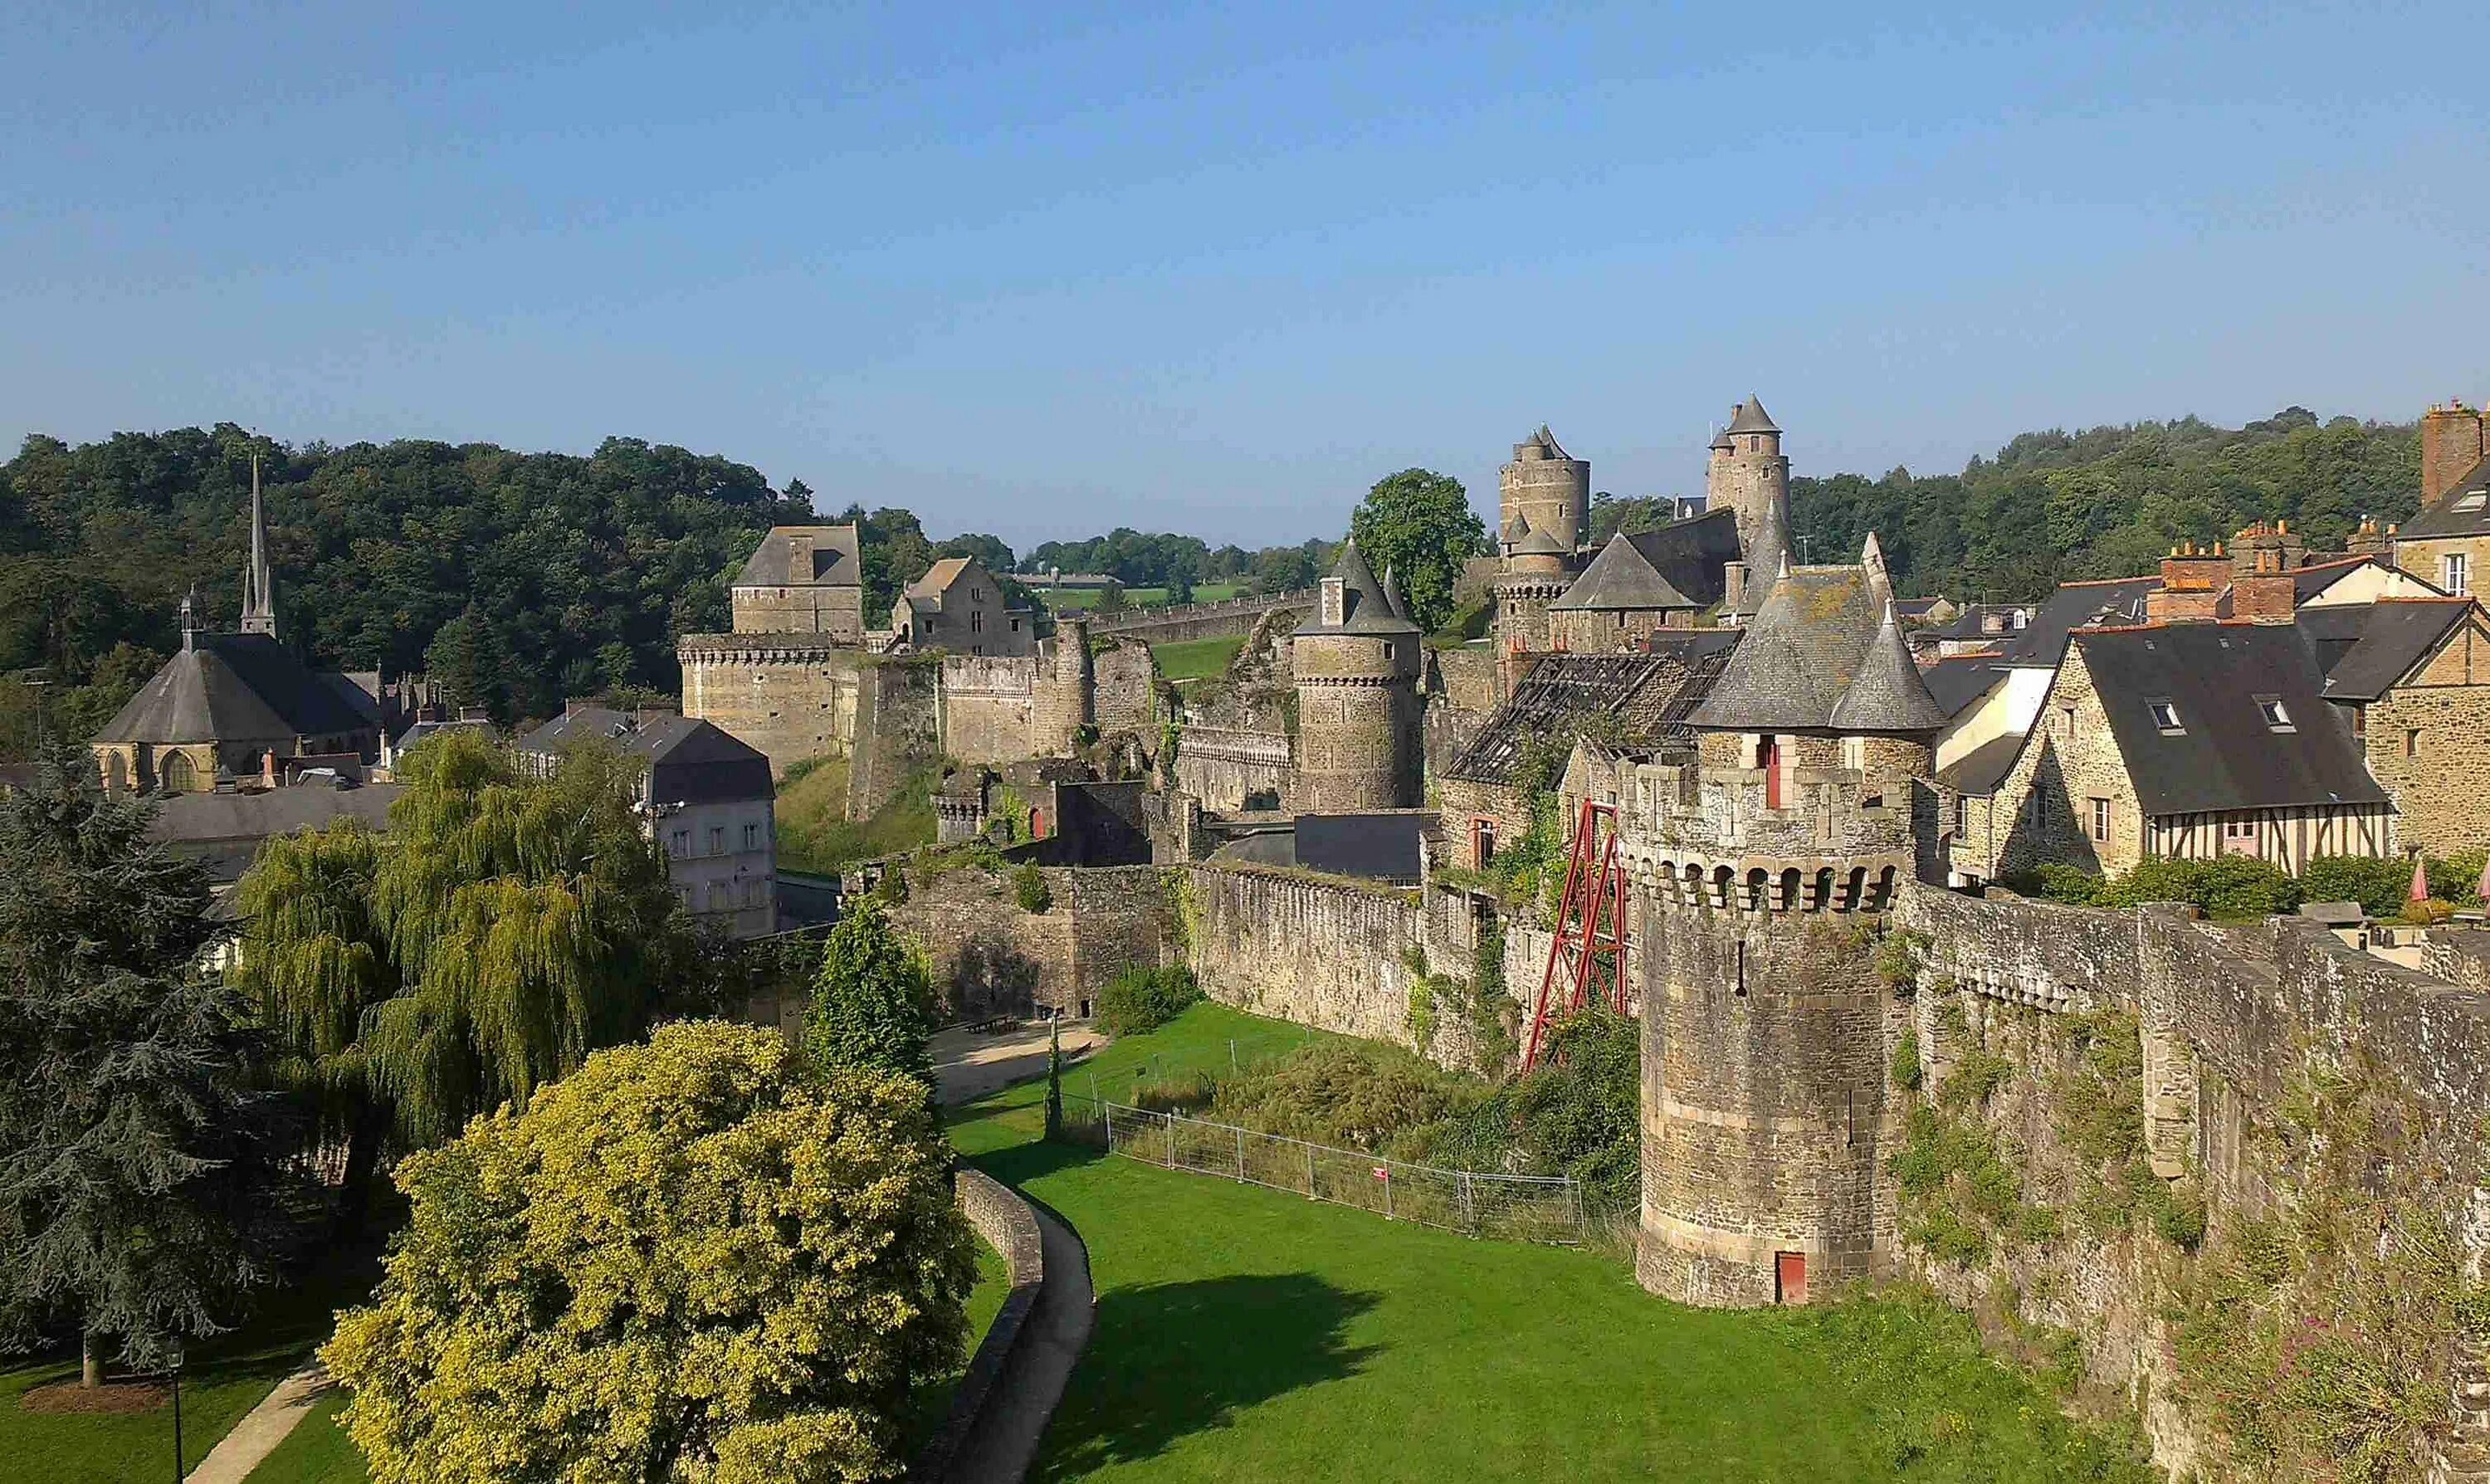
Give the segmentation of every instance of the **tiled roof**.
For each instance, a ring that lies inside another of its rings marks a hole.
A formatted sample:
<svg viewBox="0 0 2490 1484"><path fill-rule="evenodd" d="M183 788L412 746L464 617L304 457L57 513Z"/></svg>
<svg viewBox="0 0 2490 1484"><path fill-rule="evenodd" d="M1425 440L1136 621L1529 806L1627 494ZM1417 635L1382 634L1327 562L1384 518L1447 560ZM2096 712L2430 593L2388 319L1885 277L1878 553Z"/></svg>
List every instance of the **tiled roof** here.
<svg viewBox="0 0 2490 1484"><path fill-rule="evenodd" d="M1704 695L1743 635L1736 629L1692 629L1654 634L1643 653L1619 655L1552 655L1539 659L1445 771L1447 776L1477 782L1510 784L1527 748L1538 739L1561 740L1578 732L1588 717L1617 716L1620 742L1648 745L1689 741L1685 716Z"/></svg>
<svg viewBox="0 0 2490 1484"><path fill-rule="evenodd" d="M906 597L940 599L974 559L962 557L940 559L921 576L905 589Z"/></svg>
<svg viewBox="0 0 2490 1484"><path fill-rule="evenodd" d="M2070 641L2083 657L2144 811L2151 815L2332 804L2374 804L2388 801L2342 719L2320 696L2323 680L2310 640L2297 626L2208 622L2080 631ZM2153 702L2166 703L2176 714L2177 729L2163 730L2153 715ZM2260 708L2265 699L2279 703L2288 721L2278 728Z"/></svg>
<svg viewBox="0 0 2490 1484"><path fill-rule="evenodd" d="M574 705L562 715L521 738L515 744L520 751L550 755L577 742L603 742L627 755L645 758L651 767L650 799L659 804L771 798L774 790L767 757L707 720L667 713L638 718L612 708Z"/></svg>
<svg viewBox="0 0 2490 1484"><path fill-rule="evenodd" d="M2009 733L1983 743L1938 771L1938 782L1960 793L1981 797L1991 795L2012 771L2029 735L2025 733Z"/></svg>

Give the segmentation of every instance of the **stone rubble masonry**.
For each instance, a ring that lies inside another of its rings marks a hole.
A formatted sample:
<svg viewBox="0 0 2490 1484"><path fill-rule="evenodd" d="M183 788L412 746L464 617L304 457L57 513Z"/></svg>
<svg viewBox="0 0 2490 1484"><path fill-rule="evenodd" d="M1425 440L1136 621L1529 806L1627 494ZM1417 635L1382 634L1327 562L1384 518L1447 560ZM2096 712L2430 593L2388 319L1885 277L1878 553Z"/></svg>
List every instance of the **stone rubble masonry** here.
<svg viewBox="0 0 2490 1484"><path fill-rule="evenodd" d="M910 1477L930 1480L946 1478L956 1455L993 1396L1046 1282L1042 1238L1034 1212L1023 1196L965 1163L954 1171L955 1201L970 1223L1003 1261L1010 1287L1005 1298L977 1346L955 1390L945 1421L912 1463Z"/></svg>
<svg viewBox="0 0 2490 1484"><path fill-rule="evenodd" d="M1994 889L1981 899L1912 883L1899 895L1896 923L1925 935L1929 945L1914 1011L1931 1087L1948 1069L1935 1031L1938 1010L1951 999L1990 1049L2015 1067L1983 1114L1990 1128L2020 1147L2031 1199L2064 1208L2082 1187L2083 1161L2063 1147L2059 1087L2077 1054L2050 1023L2064 1014L2120 1008L2137 1017L2148 1152L2157 1175L2195 1178L2207 1204L2210 1242L2240 1219L2268 1213L2292 1195L2290 1172L2277 1163L2286 1103L2308 1058L2358 1059L2397 1082L2435 1145L2470 1149L2490 1109L2490 975L2482 966L2490 936L2465 929L2434 931L2424 953L2435 974L2417 973L2350 947L2318 926L2291 917L2228 929L2191 920L2169 906L2113 913L2023 900ZM2143 1424L2164 1468L2189 1469L2201 1444L2174 1407L2163 1322L2175 1270L2153 1238L2129 1234L2104 1240L2008 1246L1971 1273L1903 1251L1903 1260L1958 1303L2009 1282L2027 1297L2025 1316L2079 1334L2091 1382L2148 1399ZM2472 1346L2459 1357L2452 1437L2431 1477L2479 1481L2490 1421L2462 1389L2482 1374L2482 1355ZM2459 1233L2474 1262L2480 1260L2481 1232Z"/></svg>
<svg viewBox="0 0 2490 1484"><path fill-rule="evenodd" d="M2398 804L2401 842L2437 855L2480 845L2490 832L2481 809L2484 779L2490 779L2490 646L2476 622L2468 620L2408 683L2396 685L2366 709L2364 749L2371 771ZM2476 883L2436 883L2441 895L2468 895Z"/></svg>
<svg viewBox="0 0 2490 1484"><path fill-rule="evenodd" d="M978 1019L997 1014L1029 1015L1048 1007L1085 1015L1098 988L1129 967L1159 967L1173 955L1175 921L1169 885L1155 866L1041 868L1054 901L1047 912L1033 915L1019 909L1007 872L990 874L971 865L948 869L930 882L912 876L910 898L892 910L893 921L923 940L933 962L936 990L950 1019Z"/></svg>
<svg viewBox="0 0 2490 1484"><path fill-rule="evenodd" d="M1287 734L1189 724L1183 729L1177 751L1176 787L1200 800L1204 807L1221 812L1237 812L1258 807L1274 807L1285 789L1292 753Z"/></svg>
<svg viewBox="0 0 2490 1484"><path fill-rule="evenodd" d="M1298 754L1288 806L1301 812L1354 812L1420 806L1423 798L1423 722L1417 691L1423 646L1415 635L1381 636L1354 633L1300 633L1291 640L1291 663L1299 699Z"/></svg>
<svg viewBox="0 0 2490 1484"><path fill-rule="evenodd" d="M1091 631L1099 637L1128 637L1154 644L1248 634L1263 620L1275 614L1304 615L1313 611L1318 593L1313 588L1269 595L1247 595L1232 598L1186 605L1132 608L1120 613L1092 619Z"/></svg>
<svg viewBox="0 0 2490 1484"><path fill-rule="evenodd" d="M1740 433L1727 440L1729 446L1714 448L1707 463L1707 509L1734 509L1742 552L1750 553L1750 563L1758 560L1758 539L1774 521L1769 517L1776 509L1784 513L1778 526L1786 535L1790 460L1781 452L1780 433ZM1769 567L1755 575L1755 580L1768 585L1776 575ZM1760 553L1764 563L1778 562L1778 554Z"/></svg>
<svg viewBox="0 0 2490 1484"><path fill-rule="evenodd" d="M1515 446L1515 459L1500 468L1500 538L1514 527L1517 516L1527 520L1530 530L1547 533L1569 553L1584 543L1589 536L1590 463L1586 460L1556 457L1535 438Z"/></svg>

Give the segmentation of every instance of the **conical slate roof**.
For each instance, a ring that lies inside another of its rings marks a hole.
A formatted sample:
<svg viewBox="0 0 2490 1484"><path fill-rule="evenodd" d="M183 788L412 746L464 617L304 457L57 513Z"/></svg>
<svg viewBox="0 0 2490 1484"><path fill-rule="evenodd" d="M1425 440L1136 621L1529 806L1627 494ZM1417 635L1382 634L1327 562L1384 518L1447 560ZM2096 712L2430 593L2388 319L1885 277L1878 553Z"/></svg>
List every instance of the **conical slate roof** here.
<svg viewBox="0 0 2490 1484"><path fill-rule="evenodd" d="M1335 626L1321 623L1322 611L1318 604L1311 622L1300 625L1295 631L1299 635L1336 633L1389 635L1416 635L1416 626L1397 612L1353 538L1345 543L1331 577L1340 579L1344 588L1342 621Z"/></svg>
<svg viewBox="0 0 2490 1484"><path fill-rule="evenodd" d="M1910 661L1890 608L1868 566L1787 567L1771 587L1718 683L1688 720L1699 729L1757 732L1796 731L1911 732L1941 726L1945 718Z"/></svg>
<svg viewBox="0 0 2490 1484"><path fill-rule="evenodd" d="M1638 611L1667 609L1695 609L1703 606L1674 586L1655 566L1633 539L1622 534L1612 537L1575 582L1550 606L1551 610Z"/></svg>
<svg viewBox="0 0 2490 1484"><path fill-rule="evenodd" d="M1515 542L1512 549L1515 555L1567 555L1566 547L1549 531L1543 528L1531 528L1524 522L1523 533Z"/></svg>
<svg viewBox="0 0 2490 1484"><path fill-rule="evenodd" d="M1749 575L1741 613L1752 613L1758 609L1768 595L1767 574L1777 575L1790 566L1786 508L1779 498L1766 503L1756 529L1742 549Z"/></svg>
<svg viewBox="0 0 2490 1484"><path fill-rule="evenodd" d="M1404 597L1398 582L1392 566L1388 563L1381 580L1386 604L1393 615L1404 621L1409 619Z"/></svg>
<svg viewBox="0 0 2490 1484"><path fill-rule="evenodd" d="M1517 457L1520 455L1524 451L1534 447L1544 451L1549 459L1564 460L1571 458L1554 438L1549 426L1544 423L1531 436L1516 447Z"/></svg>
<svg viewBox="0 0 2490 1484"><path fill-rule="evenodd" d="M1946 724L1949 715L1928 689L1899 631L1891 599L1887 600L1881 625L1868 646L1846 693L1831 714L1834 728L1847 732L1905 732L1934 730Z"/></svg>
<svg viewBox="0 0 2490 1484"><path fill-rule="evenodd" d="M1728 434L1769 432L1781 432L1763 408L1758 397L1751 396L1736 406L1730 422L1724 431Z"/></svg>

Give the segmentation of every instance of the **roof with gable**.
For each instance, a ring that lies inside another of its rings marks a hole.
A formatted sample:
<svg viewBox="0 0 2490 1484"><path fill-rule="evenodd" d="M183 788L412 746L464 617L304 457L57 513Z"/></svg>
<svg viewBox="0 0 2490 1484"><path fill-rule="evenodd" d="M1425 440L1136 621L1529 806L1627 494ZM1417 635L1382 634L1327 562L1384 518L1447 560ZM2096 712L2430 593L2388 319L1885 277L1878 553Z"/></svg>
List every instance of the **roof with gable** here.
<svg viewBox="0 0 2490 1484"><path fill-rule="evenodd" d="M1335 626L1321 623L1322 612L1319 602L1308 622L1301 623L1294 631L1298 636L1334 634L1413 635L1419 632L1415 625L1398 614L1353 538L1344 545L1331 576L1342 580L1344 588L1343 621Z"/></svg>
<svg viewBox="0 0 2490 1484"><path fill-rule="evenodd" d="M2388 565L2369 555L2362 554L2331 558L2307 564L2294 570L2295 603L2306 603L2363 567L2374 565L2383 567Z"/></svg>
<svg viewBox="0 0 2490 1484"><path fill-rule="evenodd" d="M1749 398L1736 405L1731 422L1723 432L1729 434L1781 431L1762 407L1759 397L1751 394Z"/></svg>
<svg viewBox="0 0 2490 1484"><path fill-rule="evenodd" d="M824 526L793 526L772 528L764 538L734 581L736 587L858 586L862 580L857 530L854 524ZM806 563L796 562L793 538L810 538L812 554Z"/></svg>
<svg viewBox="0 0 2490 1484"><path fill-rule="evenodd" d="M1691 518L1652 530L1613 536L1562 596L1549 606L1557 610L1637 610L1709 607L1722 601L1726 590L1726 566L1742 559L1734 509L1724 506Z"/></svg>
<svg viewBox="0 0 2490 1484"><path fill-rule="evenodd" d="M2029 622L2007 647L2001 662L2010 665L2038 665L2054 669L2063 659L2070 631L2080 627L2140 624L2145 621L2147 597L2161 588L2161 577L2157 575L2100 581L2063 583L2036 607Z"/></svg>
<svg viewBox="0 0 2490 1484"><path fill-rule="evenodd" d="M1514 555L1569 555L1567 548L1545 528L1531 528L1523 518L1516 517L1520 534L1513 540L1512 551Z"/></svg>
<svg viewBox="0 0 2490 1484"><path fill-rule="evenodd" d="M2070 643L2080 652L2144 813L2155 815L2305 806L2384 804L2389 798L2368 771L2360 748L2337 712L2321 698L2323 678L2310 638L2295 625L2206 622L2082 630ZM2157 702L2170 707L2179 725L2165 731L2152 711ZM2266 704L2279 704L2286 721L2272 723L2263 711Z"/></svg>
<svg viewBox="0 0 2490 1484"><path fill-rule="evenodd" d="M1944 656L1920 672L1923 681L1933 699L1949 717L1957 715L1991 691L2004 677L2004 671L1998 667L1999 655L1994 651L1982 651Z"/></svg>
<svg viewBox="0 0 2490 1484"><path fill-rule="evenodd" d="M2398 534L2402 538L2432 538L2490 535L2490 457L2486 457L2451 485L2443 500L2403 523Z"/></svg>
<svg viewBox="0 0 2490 1484"><path fill-rule="evenodd" d="M1912 732L1939 728L1947 718L1912 663L1891 608L1890 585L1882 579L1880 560L1855 566L1792 567L1783 572L1746 626L1746 635L1710 694L1689 718L1696 729L1760 732L1826 730Z"/></svg>
<svg viewBox="0 0 2490 1484"><path fill-rule="evenodd" d="M1939 783L1959 793L1981 797L1991 796L2012 771L2030 734L2026 732L2010 732L1985 742L1938 771L1936 778Z"/></svg>
<svg viewBox="0 0 2490 1484"><path fill-rule="evenodd" d="M371 729L376 725L374 711L352 703L340 687L310 669L271 635L193 633L185 649L172 656L94 739L101 742L186 743L190 742L277 742L301 737L332 736Z"/></svg>
<svg viewBox="0 0 2490 1484"><path fill-rule="evenodd" d="M601 706L572 704L565 713L525 736L513 745L522 752L555 756L571 744L602 743L650 764L649 800L655 804L709 802L771 798L775 794L768 758L709 721L670 713L639 715Z"/></svg>
<svg viewBox="0 0 2490 1484"><path fill-rule="evenodd" d="M2460 597L2426 598L2386 598L2367 606L2358 638L2325 665L2324 697L2331 701L2368 702L2377 700L2433 653L2475 608L2471 599Z"/></svg>
<svg viewBox="0 0 2490 1484"><path fill-rule="evenodd" d="M905 595L912 597L940 599L962 575L975 559L965 557L951 557L936 561L925 573L906 587Z"/></svg>

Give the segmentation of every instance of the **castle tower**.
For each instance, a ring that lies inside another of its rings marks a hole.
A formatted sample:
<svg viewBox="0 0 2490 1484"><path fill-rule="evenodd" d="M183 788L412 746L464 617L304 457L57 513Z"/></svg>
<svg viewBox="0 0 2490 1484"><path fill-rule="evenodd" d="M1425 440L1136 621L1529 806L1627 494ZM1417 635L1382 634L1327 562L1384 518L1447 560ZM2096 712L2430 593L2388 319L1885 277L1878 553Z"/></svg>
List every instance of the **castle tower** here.
<svg viewBox="0 0 2490 1484"><path fill-rule="evenodd" d="M1642 983L1644 1178L1636 1272L1645 1288L1682 1301L1722 1307L1802 1301L1833 1281L1870 1275L1893 1258L1896 1200L1888 1169L1903 1110L1888 1101L1888 1065L1910 1010L1876 975L1871 945L1852 924L1883 913L1916 865L1913 798L1933 768L1933 740L1946 721L1908 653L1873 538L1855 566L1789 567L1779 574L1705 699L1689 714L1699 760L1690 768L1655 768L1635 795L1649 802L1625 822L1624 850L1640 885L1636 960Z"/></svg>
<svg viewBox="0 0 2490 1484"><path fill-rule="evenodd" d="M1551 648L1549 605L1565 593L1574 576L1568 551L1553 536L1519 517L1518 538L1508 542L1492 590L1496 603L1495 632L1501 656L1518 653L1545 653Z"/></svg>
<svg viewBox="0 0 2490 1484"><path fill-rule="evenodd" d="M1730 422L1712 442L1706 476L1708 509L1733 508L1749 582L1759 599L1778 567L1789 538L1789 461L1781 452L1781 432L1754 396L1735 406Z"/></svg>
<svg viewBox="0 0 2490 1484"><path fill-rule="evenodd" d="M1568 554L1579 548L1589 537L1590 462L1570 458L1544 423L1530 438L1514 446L1514 459L1501 469L1499 530L1507 546L1520 539L1520 526L1543 533Z"/></svg>
<svg viewBox="0 0 2490 1484"><path fill-rule="evenodd" d="M1036 756L1065 757L1076 751L1081 732L1095 722L1095 668L1088 641L1087 617L1068 614L1057 620L1048 669L1039 676L1033 745Z"/></svg>
<svg viewBox="0 0 2490 1484"><path fill-rule="evenodd" d="M273 581L267 546L259 457L254 452L252 461L250 556L244 582L244 600L240 626L243 633L277 636L276 621L274 609Z"/></svg>
<svg viewBox="0 0 2490 1484"><path fill-rule="evenodd" d="M1288 795L1289 807L1299 812L1346 812L1417 807L1422 798L1421 715L1417 685L1422 661L1420 629L1406 618L1352 540L1345 545L1333 573L1321 580L1317 610L1291 639L1291 661L1298 700L1297 758Z"/></svg>

